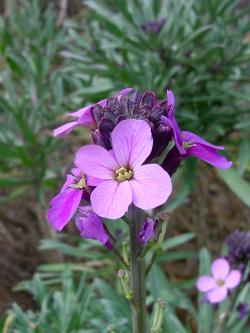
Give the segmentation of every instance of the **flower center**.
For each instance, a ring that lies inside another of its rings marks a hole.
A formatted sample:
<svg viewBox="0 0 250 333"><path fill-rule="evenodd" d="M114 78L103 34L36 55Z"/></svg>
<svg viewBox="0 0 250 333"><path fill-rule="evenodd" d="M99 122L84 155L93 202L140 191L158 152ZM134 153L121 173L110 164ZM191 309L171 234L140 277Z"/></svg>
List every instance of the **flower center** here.
<svg viewBox="0 0 250 333"><path fill-rule="evenodd" d="M216 284L220 287L224 286L225 282L225 281L221 279L217 279L219 280L216 280Z"/></svg>
<svg viewBox="0 0 250 333"><path fill-rule="evenodd" d="M131 179L133 175L133 171L128 169L124 167L119 168L121 169L116 170L116 177L117 181L122 182L128 180L130 180Z"/></svg>
<svg viewBox="0 0 250 333"><path fill-rule="evenodd" d="M69 187L77 189L88 189L86 181L86 179L83 175L82 177L77 183L69 185Z"/></svg>
<svg viewBox="0 0 250 333"><path fill-rule="evenodd" d="M196 144L191 141L191 142L184 141L182 144L183 148L186 149L190 148L195 146Z"/></svg>

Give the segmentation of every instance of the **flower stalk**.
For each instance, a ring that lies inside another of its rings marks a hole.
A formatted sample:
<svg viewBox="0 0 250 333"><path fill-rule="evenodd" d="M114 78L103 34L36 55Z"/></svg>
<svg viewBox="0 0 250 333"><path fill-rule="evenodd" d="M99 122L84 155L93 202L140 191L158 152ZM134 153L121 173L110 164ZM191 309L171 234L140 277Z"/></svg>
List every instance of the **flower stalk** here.
<svg viewBox="0 0 250 333"><path fill-rule="evenodd" d="M132 205L129 209L128 214L130 221L130 251L131 255L130 262L130 283L133 295L132 316L132 321L133 333L147 333L146 299L146 291L145 287L146 283L145 270L145 266L144 259L140 257L141 245L139 241L139 231L144 220L144 212Z"/></svg>

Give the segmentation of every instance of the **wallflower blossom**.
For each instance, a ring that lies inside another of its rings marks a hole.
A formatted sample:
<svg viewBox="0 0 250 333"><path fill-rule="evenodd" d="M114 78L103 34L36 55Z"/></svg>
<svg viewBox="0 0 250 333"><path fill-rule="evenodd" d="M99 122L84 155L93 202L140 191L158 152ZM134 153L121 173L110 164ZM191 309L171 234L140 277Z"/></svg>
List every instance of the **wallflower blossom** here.
<svg viewBox="0 0 250 333"><path fill-rule="evenodd" d="M166 21L165 19L160 19L162 20L153 21L149 21L141 25L142 30L147 34L149 34L158 35L161 31Z"/></svg>
<svg viewBox="0 0 250 333"><path fill-rule="evenodd" d="M176 159L176 164L179 164L183 158L190 156L194 156L210 164L222 169L226 169L232 166L232 162L227 160L227 159L218 153L218 150L224 150L224 147L211 144L202 138L195 134L190 132L185 131L181 131L177 122L174 115L174 107L175 103L173 91L169 90L167 92L167 96L169 108L168 116L162 116L161 119L164 125L168 126L172 129L173 133L174 140L176 145L170 152L166 157L162 164L164 166L167 168L167 164L172 161L171 160L173 156L171 155L175 155ZM177 156L181 154L181 157ZM173 165L173 159L172 162Z"/></svg>
<svg viewBox="0 0 250 333"><path fill-rule="evenodd" d="M89 199L89 190L87 184L86 178L81 169L77 168L71 169L71 174L67 174L66 182L64 184L60 192L51 200L50 205L51 206L48 210L47 215L48 219L51 224L56 230L61 231L66 224L70 221L79 206L82 199Z"/></svg>
<svg viewBox="0 0 250 333"><path fill-rule="evenodd" d="M97 240L99 242L103 245L105 245L108 249L112 249L112 245L109 239L109 235L104 226L101 217L94 213L90 205L86 206L83 206L79 207L79 211L76 217L76 225L78 229L80 232L81 237L89 239Z"/></svg>
<svg viewBox="0 0 250 333"><path fill-rule="evenodd" d="M120 218L127 212L129 205L133 202L135 206L145 210L152 209L166 202L172 190L171 180L168 174L158 164L150 164L142 165L151 152L153 144L153 140L150 128L146 121L140 120L129 119L120 122L111 133L112 151L109 151L102 147L97 145L87 145L79 149L76 155L75 164L81 167L84 173L97 179L97 185L91 194L90 199L92 207L95 213L100 216L112 219Z"/></svg>
<svg viewBox="0 0 250 333"><path fill-rule="evenodd" d="M127 119L138 119L145 120L151 128L153 139L153 147L150 155L147 160L148 161L155 157L160 155L171 139L171 129L163 125L161 121L161 116L167 115L169 107L166 100L158 102L155 94L151 91L146 91L143 95L140 91L130 88L125 88L113 97L108 98L97 103L79 110L70 114L70 115L79 118L74 122L68 123L54 130L54 135L65 135L71 132L75 127L86 126L92 130L92 137L94 144L100 145L107 149L111 149L111 134L116 125L121 121Z"/></svg>
<svg viewBox="0 0 250 333"><path fill-rule="evenodd" d="M244 269L245 265L249 263L250 259L250 231L244 231L236 230L228 236L226 240L226 242L228 249L228 259L231 264L235 266L242 265Z"/></svg>
<svg viewBox="0 0 250 333"><path fill-rule="evenodd" d="M229 262L223 258L218 258L213 262L211 266L211 270L212 276L201 276L197 281L196 285L200 292L207 292L207 300L211 303L220 303L226 298L228 294L228 290L232 289L236 287L240 284L241 280L241 275L240 271L236 270L230 270Z"/></svg>
<svg viewBox="0 0 250 333"><path fill-rule="evenodd" d="M243 320L245 316L249 314L249 305L245 303L239 303L237 307L238 308L236 308L239 313L240 320Z"/></svg>
<svg viewBox="0 0 250 333"><path fill-rule="evenodd" d="M144 246L154 237L154 232L156 224L157 223L155 219L151 218L146 218L143 224L139 233L139 239L140 243Z"/></svg>
<svg viewBox="0 0 250 333"><path fill-rule="evenodd" d="M73 117L78 118L76 120L65 124L57 128L53 131L54 136L63 136L67 135L74 129L81 126L85 126L91 128L95 127L96 122L92 114L92 110L94 106L98 106L105 107L107 104L107 99L104 99L99 102L93 105L87 106L74 112L67 114ZM119 98L124 95L125 95L133 89L131 88L126 88L122 90L116 95Z"/></svg>

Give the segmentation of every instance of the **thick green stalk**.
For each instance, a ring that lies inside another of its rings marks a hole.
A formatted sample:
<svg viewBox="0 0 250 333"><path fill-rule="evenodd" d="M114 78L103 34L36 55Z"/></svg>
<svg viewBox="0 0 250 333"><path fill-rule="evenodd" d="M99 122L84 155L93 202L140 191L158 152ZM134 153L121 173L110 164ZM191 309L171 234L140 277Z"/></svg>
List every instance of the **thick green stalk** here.
<svg viewBox="0 0 250 333"><path fill-rule="evenodd" d="M145 266L144 259L139 257L139 254L141 249L141 245L138 237L140 228L143 223L144 219L144 212L133 206L129 210L128 214L130 221L130 250L131 254L130 265L131 268L130 273L130 281L131 287L133 294L132 315L132 319L133 333L147 333L147 327L146 304L146 291Z"/></svg>

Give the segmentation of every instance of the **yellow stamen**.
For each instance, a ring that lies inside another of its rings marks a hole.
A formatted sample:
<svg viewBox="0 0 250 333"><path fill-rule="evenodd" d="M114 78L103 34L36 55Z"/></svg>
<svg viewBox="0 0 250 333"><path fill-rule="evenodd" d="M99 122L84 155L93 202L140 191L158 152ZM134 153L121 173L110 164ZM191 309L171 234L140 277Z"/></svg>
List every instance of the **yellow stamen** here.
<svg viewBox="0 0 250 333"><path fill-rule="evenodd" d="M121 169L116 170L116 177L117 181L122 182L128 180L130 180L133 176L133 171L128 169L124 167L119 168Z"/></svg>
<svg viewBox="0 0 250 333"><path fill-rule="evenodd" d="M184 141L182 145L184 149L186 149L196 146L196 144L192 142L186 142Z"/></svg>
<svg viewBox="0 0 250 333"><path fill-rule="evenodd" d="M88 189L86 181L86 179L83 175L82 178L75 184L71 184L69 187L77 189L86 189L86 190Z"/></svg>
<svg viewBox="0 0 250 333"><path fill-rule="evenodd" d="M224 286L225 282L225 281L221 279L217 279L219 280L216 280L216 284L221 287Z"/></svg>

